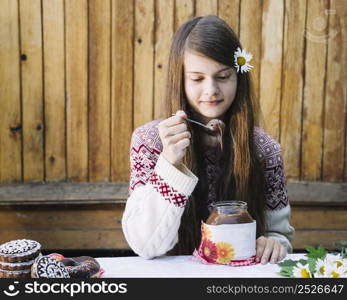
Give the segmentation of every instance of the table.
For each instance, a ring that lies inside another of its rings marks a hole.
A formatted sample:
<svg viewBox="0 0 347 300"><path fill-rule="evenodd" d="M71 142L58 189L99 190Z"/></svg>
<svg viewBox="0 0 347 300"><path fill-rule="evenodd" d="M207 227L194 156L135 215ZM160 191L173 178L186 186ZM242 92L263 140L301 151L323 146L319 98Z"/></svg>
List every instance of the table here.
<svg viewBox="0 0 347 300"><path fill-rule="evenodd" d="M216 277L263 277L283 277L278 274L280 267L276 264L265 264L267 265L258 264L251 266L237 267L233 267L221 265L205 265L192 260L192 256L164 256L149 260L139 257L106 257L96 258L105 272L102 277L105 278L129 278L133 277L142 278L170 278L174 277L176 278L203 277L207 278ZM289 259L298 260L304 258L304 254L288 254L285 259Z"/></svg>

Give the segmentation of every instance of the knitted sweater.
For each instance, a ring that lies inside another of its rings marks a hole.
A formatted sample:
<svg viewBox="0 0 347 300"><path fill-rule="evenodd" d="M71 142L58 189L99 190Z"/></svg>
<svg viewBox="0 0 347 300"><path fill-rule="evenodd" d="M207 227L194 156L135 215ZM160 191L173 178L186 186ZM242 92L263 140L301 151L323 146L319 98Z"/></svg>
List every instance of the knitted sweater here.
<svg viewBox="0 0 347 300"><path fill-rule="evenodd" d="M178 241L178 232L182 215L186 204L199 179L183 164L178 168L169 163L161 154L163 148L156 125L162 120L154 120L136 129L133 133L131 141L130 154L131 172L128 198L122 220L122 227L126 240L135 253L148 259L163 255L173 248ZM257 155L264 165L266 198L265 220L266 224L266 231L265 236L276 239L287 248L288 252L292 252L291 240L295 229L289 224L290 214L290 207L287 195L285 178L279 144L262 130L256 127L255 132L255 140ZM217 171L211 160L206 160L210 189L208 198L213 202L215 194L212 179Z"/></svg>

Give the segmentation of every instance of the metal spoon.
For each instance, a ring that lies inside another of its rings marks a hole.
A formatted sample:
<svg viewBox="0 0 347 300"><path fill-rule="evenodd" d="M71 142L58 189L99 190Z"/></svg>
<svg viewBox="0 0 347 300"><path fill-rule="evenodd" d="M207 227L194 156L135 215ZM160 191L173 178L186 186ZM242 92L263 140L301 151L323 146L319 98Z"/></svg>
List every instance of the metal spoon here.
<svg viewBox="0 0 347 300"><path fill-rule="evenodd" d="M184 119L190 122L194 123L203 127L206 129L211 130L209 127L204 124L194 120L187 118Z"/></svg>
<svg viewBox="0 0 347 300"><path fill-rule="evenodd" d="M215 131L211 129L211 128L204 124L200 122L187 118L185 118L186 121L196 124L203 127L205 129L209 132L211 133L215 133ZM173 116L175 115L174 113Z"/></svg>

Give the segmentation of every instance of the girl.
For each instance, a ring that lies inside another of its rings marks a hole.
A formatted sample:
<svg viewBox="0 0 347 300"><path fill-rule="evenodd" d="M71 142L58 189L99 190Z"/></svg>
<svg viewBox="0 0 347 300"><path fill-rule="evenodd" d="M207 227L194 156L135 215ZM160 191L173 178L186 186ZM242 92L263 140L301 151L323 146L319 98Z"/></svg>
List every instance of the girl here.
<svg viewBox="0 0 347 300"><path fill-rule="evenodd" d="M288 251L292 251L291 240L294 229L289 225L290 209L288 201L279 144L257 126L257 108L251 96L251 83L249 73L251 67L248 63L250 56L243 55L241 44L232 29L222 20L215 16L210 15L203 17L196 17L183 24L174 36L170 52L165 104L167 109L165 119L155 120L136 129L133 134L130 149L131 171L129 194L122 220L123 232L128 243L135 252L145 258L152 258L167 254L190 255L200 242L200 224L209 216L209 205L215 201L236 199L247 202L249 211L257 223L257 233L256 250L257 261L275 263L283 259ZM213 123L223 130L219 143L218 135L213 135L194 123L188 122L187 118L209 125Z"/></svg>

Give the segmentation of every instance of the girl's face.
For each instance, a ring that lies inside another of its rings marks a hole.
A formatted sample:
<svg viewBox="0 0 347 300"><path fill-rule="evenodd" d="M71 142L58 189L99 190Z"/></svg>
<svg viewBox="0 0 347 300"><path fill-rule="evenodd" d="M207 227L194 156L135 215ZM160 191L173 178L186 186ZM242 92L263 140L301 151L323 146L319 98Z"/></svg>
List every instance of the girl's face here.
<svg viewBox="0 0 347 300"><path fill-rule="evenodd" d="M237 85L237 75L236 70L228 66L219 63L214 60L196 52L186 50L184 56L184 71L185 93L189 104L197 114L197 118L198 118L207 123L210 120L216 118L221 118L231 105L235 97Z"/></svg>

